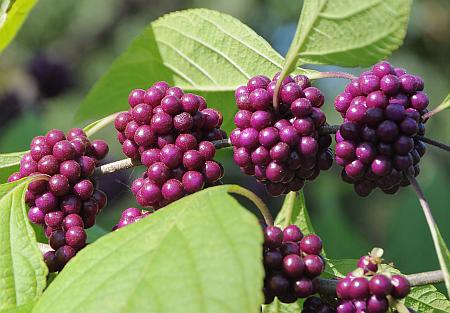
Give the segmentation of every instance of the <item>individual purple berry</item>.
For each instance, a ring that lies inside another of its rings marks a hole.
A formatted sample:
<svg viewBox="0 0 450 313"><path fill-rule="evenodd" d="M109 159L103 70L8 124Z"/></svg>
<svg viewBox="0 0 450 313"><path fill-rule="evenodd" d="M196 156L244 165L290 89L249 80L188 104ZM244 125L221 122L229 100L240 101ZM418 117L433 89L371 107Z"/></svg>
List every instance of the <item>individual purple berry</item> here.
<svg viewBox="0 0 450 313"><path fill-rule="evenodd" d="M92 195L94 191L94 187L91 181L87 179L85 179L78 182L78 183L73 186L73 191L75 195L79 196L81 200L85 200L89 199Z"/></svg>
<svg viewBox="0 0 450 313"><path fill-rule="evenodd" d="M305 272L308 277L316 277L320 275L324 270L325 265L323 260L320 256L310 254L312 255L306 255L304 258L305 268Z"/></svg>
<svg viewBox="0 0 450 313"><path fill-rule="evenodd" d="M369 285L368 280L362 277L356 277L351 281L349 289L349 294L351 298L355 299L364 298L368 296L369 294Z"/></svg>
<svg viewBox="0 0 450 313"><path fill-rule="evenodd" d="M204 177L203 176L200 172L194 171L188 171L183 175L182 180L183 187L186 193L190 194L198 191L202 189L204 185L205 181Z"/></svg>
<svg viewBox="0 0 450 313"><path fill-rule="evenodd" d="M377 274L372 277L369 283L369 288L371 293L377 296L383 296L387 295L391 293L392 288L391 279L386 276L381 274Z"/></svg>
<svg viewBox="0 0 450 313"><path fill-rule="evenodd" d="M42 210L37 207L31 207L28 212L28 217L30 221L34 224L40 225L44 225L45 219L44 221L45 214Z"/></svg>
<svg viewBox="0 0 450 313"><path fill-rule="evenodd" d="M298 226L294 225L288 225L283 231L283 241L288 241L297 242L303 239L303 234Z"/></svg>
<svg viewBox="0 0 450 313"><path fill-rule="evenodd" d="M373 295L367 300L367 311L370 313L383 313L387 312L389 308L389 304L385 296L381 296Z"/></svg>
<svg viewBox="0 0 450 313"><path fill-rule="evenodd" d="M70 259L71 259L75 256L76 252L76 250L70 246L66 245L64 245L56 250L55 255L56 261L58 265L62 268L64 265L68 263Z"/></svg>
<svg viewBox="0 0 450 313"><path fill-rule="evenodd" d="M160 158L163 163L170 168L174 168L179 166L182 162L183 154L180 148L173 144L166 144L161 150L160 154Z"/></svg>
<svg viewBox="0 0 450 313"><path fill-rule="evenodd" d="M314 234L310 234L302 238L300 244L300 246L301 250L306 253L309 254L319 255L322 249L322 242L319 236L318 236Z"/></svg>
<svg viewBox="0 0 450 313"><path fill-rule="evenodd" d="M66 139L64 132L60 131L62 130L53 129L53 130L48 131L45 137L45 141L48 146L53 147L57 142L62 141Z"/></svg>
<svg viewBox="0 0 450 313"><path fill-rule="evenodd" d="M409 294L411 288L409 282L404 275L393 275L391 279L391 282L393 287L391 293L391 294L394 298L401 299L405 297Z"/></svg>
<svg viewBox="0 0 450 313"><path fill-rule="evenodd" d="M284 257L282 266L283 268L283 272L288 276L292 278L300 278L302 275L305 269L305 264L302 258L298 255L294 254L291 254Z"/></svg>
<svg viewBox="0 0 450 313"><path fill-rule="evenodd" d="M82 248L86 245L86 241L87 237L86 233L83 227L78 226L74 226L69 228L66 232L65 236L65 240L67 244L76 250L78 250Z"/></svg>
<svg viewBox="0 0 450 313"><path fill-rule="evenodd" d="M144 100L145 90L141 89L135 89L131 91L128 97L128 103L129 103L131 107L135 107L137 105L141 103L143 103Z"/></svg>

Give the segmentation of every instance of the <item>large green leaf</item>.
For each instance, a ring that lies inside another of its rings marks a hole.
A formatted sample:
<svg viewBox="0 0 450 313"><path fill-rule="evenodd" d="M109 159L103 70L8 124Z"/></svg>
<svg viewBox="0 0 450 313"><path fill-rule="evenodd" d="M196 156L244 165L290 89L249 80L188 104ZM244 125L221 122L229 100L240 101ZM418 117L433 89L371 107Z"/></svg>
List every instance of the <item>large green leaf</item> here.
<svg viewBox="0 0 450 313"><path fill-rule="evenodd" d="M314 229L311 222L306 206L304 196L302 191L298 192L291 192L287 194L284 200L283 205L275 220L275 224L280 226L285 227L292 224L299 226L304 234L314 233Z"/></svg>
<svg viewBox="0 0 450 313"><path fill-rule="evenodd" d="M303 6L295 35L287 54L280 79L279 85L285 76L292 72L298 63L305 63L328 64L353 67L370 65L388 56L401 45L405 35L411 7L412 0L383 1L379 0L305 0Z"/></svg>
<svg viewBox="0 0 450 313"><path fill-rule="evenodd" d="M365 66L370 65L389 55L402 44L406 32L412 1L408 0L387 1L373 0L362 1L358 0L305 0L295 36L288 53L287 63L292 62L291 58L299 57L302 62L339 65L346 66Z"/></svg>
<svg viewBox="0 0 450 313"><path fill-rule="evenodd" d="M147 88L156 81L165 80L186 90L204 95L210 106L220 109L225 117L231 117L235 109L233 94L236 87L245 83L251 76L261 74L272 76L281 69L283 59L267 42L248 27L233 17L214 11L203 9L192 9L168 14L150 24L131 44L128 48L113 64L107 72L96 84L80 107L77 116L78 120L85 120L99 117L128 108L127 99L130 90L134 88ZM228 119L224 124L225 130L231 130L232 120Z"/></svg>
<svg viewBox="0 0 450 313"><path fill-rule="evenodd" d="M27 304L40 296L46 284L47 268L44 263L40 252L37 246L36 238L33 229L28 221L26 205L24 201L24 196L27 186L31 179L23 179L15 182L0 185L0 286L0 309L12 308L16 306ZM35 176L33 179L43 178Z"/></svg>
<svg viewBox="0 0 450 313"><path fill-rule="evenodd" d="M38 0L2 0L0 3L0 52L9 44L14 37L24 21L27 16L29 12L34 6Z"/></svg>
<svg viewBox="0 0 450 313"><path fill-rule="evenodd" d="M183 312L245 312L254 313L259 312L262 301L262 284L264 272L261 260L262 248L262 233L256 218L241 206L227 191L238 186L229 186L226 185L207 189L186 197L156 212L149 217L118 231L106 235L84 249L74 258L52 283L33 309L33 313L72 312L95 312L99 313L132 312Z"/></svg>

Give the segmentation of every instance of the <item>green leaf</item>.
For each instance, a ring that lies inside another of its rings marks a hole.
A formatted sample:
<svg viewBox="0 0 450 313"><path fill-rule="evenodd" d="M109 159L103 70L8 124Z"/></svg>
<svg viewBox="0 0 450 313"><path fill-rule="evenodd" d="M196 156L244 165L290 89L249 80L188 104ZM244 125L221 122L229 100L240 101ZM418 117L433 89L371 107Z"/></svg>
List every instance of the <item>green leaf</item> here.
<svg viewBox="0 0 450 313"><path fill-rule="evenodd" d="M370 65L388 56L401 45L405 36L412 2L411 0L386 1L374 0L361 1L357 0L305 0L294 39L288 52L285 68L293 68L298 58L305 63L329 64L347 66L365 66Z"/></svg>
<svg viewBox="0 0 450 313"><path fill-rule="evenodd" d="M323 274L322 275L323 278L342 278L346 276L349 272L351 272L357 268L357 266L358 260L354 259L327 259L326 262L326 266Z"/></svg>
<svg viewBox="0 0 450 313"><path fill-rule="evenodd" d="M450 108L450 92L446 97L442 102L442 103L430 111L431 112L426 113L426 116L430 117L436 114L449 108Z"/></svg>
<svg viewBox="0 0 450 313"><path fill-rule="evenodd" d="M280 302L276 297L275 300L271 303L267 305L263 305L262 308L262 312L265 313L297 313L301 312L303 305L304 299L299 299L298 301L289 304Z"/></svg>
<svg viewBox="0 0 450 313"><path fill-rule="evenodd" d="M94 122L84 127L84 130L87 136L89 137L93 135L111 123L114 122L115 118L118 114L119 113L114 113L110 115L109 115Z"/></svg>
<svg viewBox="0 0 450 313"><path fill-rule="evenodd" d="M412 308L418 312L429 313L441 313L450 312L450 302L445 295L441 293L432 285L427 285L425 286L415 287L411 289L411 292L405 300L405 305Z"/></svg>
<svg viewBox="0 0 450 313"><path fill-rule="evenodd" d="M314 229L311 222L306 206L304 196L302 191L298 192L291 192L286 195L283 205L275 220L275 224L283 227L283 228L289 225L294 224L300 227L300 228L304 234L314 233Z"/></svg>
<svg viewBox="0 0 450 313"><path fill-rule="evenodd" d="M450 253L446 244L436 224L434 224L437 237L438 245L439 246L435 245L436 252L438 257L440 266L443 273L445 285L446 285L447 291L448 296L450 297Z"/></svg>
<svg viewBox="0 0 450 313"><path fill-rule="evenodd" d="M18 171L19 167L20 161L23 155L29 151L24 151L22 152L17 152L4 154L0 154L0 181L6 181L9 175L16 171Z"/></svg>
<svg viewBox="0 0 450 313"><path fill-rule="evenodd" d="M44 263L40 252L37 246L36 238L33 229L28 221L26 205L24 201L24 196L28 183L33 179L42 179L42 176L34 176L34 177L0 185L0 223L1 221L0 233L0 309L4 309L26 304L41 295L46 283L47 268Z"/></svg>
<svg viewBox="0 0 450 313"><path fill-rule="evenodd" d="M203 9L193 9L168 14L153 22L133 41L125 52L115 61L107 72L95 85L79 108L76 119L85 120L100 117L111 113L128 109L127 99L130 91L135 88L147 88L156 81L164 80L185 90L203 95L210 106L219 109L228 119L224 121L224 129L228 131L232 128L232 115L236 108L234 101L234 89L240 85L245 84L251 76L263 74L272 76L281 69L283 58L262 38L247 26L231 16L214 11Z"/></svg>
<svg viewBox="0 0 450 313"><path fill-rule="evenodd" d="M207 189L181 199L156 212L149 217L103 237L81 251L55 279L35 306L33 313L72 312L120 313L128 312L168 312L172 313L199 312L243 312L255 313L259 311L262 300L262 285L264 273L261 261L263 236L257 219L237 202L227 191L231 188L241 187L224 185Z"/></svg>
<svg viewBox="0 0 450 313"><path fill-rule="evenodd" d="M33 302L29 302L26 304L15 307L7 308L9 309L0 310L0 313L30 313L33 308L36 302L37 301L31 301Z"/></svg>
<svg viewBox="0 0 450 313"><path fill-rule="evenodd" d="M34 6L38 0L3 0L0 4L0 52L2 52L6 46L10 43L18 31L27 16L29 12Z"/></svg>

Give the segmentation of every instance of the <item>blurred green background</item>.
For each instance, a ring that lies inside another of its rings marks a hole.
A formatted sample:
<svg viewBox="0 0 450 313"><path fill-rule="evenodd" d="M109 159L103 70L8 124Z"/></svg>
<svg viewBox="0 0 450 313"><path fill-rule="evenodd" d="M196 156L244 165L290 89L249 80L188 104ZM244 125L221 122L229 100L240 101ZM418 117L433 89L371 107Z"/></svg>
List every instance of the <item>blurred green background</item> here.
<svg viewBox="0 0 450 313"><path fill-rule="evenodd" d="M32 137L53 128L69 129L78 105L91 87L130 42L149 22L170 11L196 7L205 7L231 14L246 23L273 45L284 56L294 33L302 1L282 0L124 0L96 1L88 0L68 1L40 0L14 41L0 57L0 153L26 150ZM436 269L438 265L431 239L422 211L411 188L405 188L392 197L378 191L363 199L356 196L351 186L340 182L338 166L336 166L305 187L306 200L314 225L324 241L328 256L335 258L357 258L377 246L385 248L385 260L392 262L405 273ZM395 64L423 77L431 100L431 107L436 106L450 90L450 2L446 0L415 0L404 46L394 53L391 59ZM444 152L431 147L422 161L422 171L419 178L445 240L450 243L450 212L448 188L450 184L450 160ZM109 205L98 218L98 225L107 230L111 229L118 220L121 211L130 206L135 206L129 187L139 168L101 177L100 188L109 194ZM248 177L244 177L232 162L230 150L221 150L219 156L226 169L225 182L239 183L260 195L275 213L280 207L283 198L269 199L263 188ZM341 80L321 80L317 85L325 91L327 116L330 123L340 122L333 109L332 101L346 83ZM433 118L427 125L427 136L449 143L450 129L446 124L450 119L450 112L444 112ZM111 147L109 161L124 158L111 126L95 136L107 139ZM356 74L364 69L343 69ZM344 70L330 66L321 68L328 70Z"/></svg>

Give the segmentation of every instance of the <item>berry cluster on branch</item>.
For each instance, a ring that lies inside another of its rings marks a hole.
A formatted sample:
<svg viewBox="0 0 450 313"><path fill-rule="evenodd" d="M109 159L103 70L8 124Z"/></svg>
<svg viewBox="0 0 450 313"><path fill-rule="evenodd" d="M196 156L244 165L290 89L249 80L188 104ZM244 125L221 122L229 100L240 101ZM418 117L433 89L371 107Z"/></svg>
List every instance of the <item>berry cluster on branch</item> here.
<svg viewBox="0 0 450 313"><path fill-rule="evenodd" d="M319 128L325 125L326 121L325 115L320 108L324 103L324 97L319 89L312 87L308 78L303 75L298 75L293 78L289 76L283 80L280 96L280 102L276 111L272 105L272 98L279 73L271 80L265 76L255 76L248 81L247 85L238 87L235 93L236 103L239 109L234 118L234 122L237 128L230 133L230 140L234 147L234 160L244 174L255 176L257 180L265 185L269 194L276 196L301 189L306 180L313 180L319 175L320 171L329 169L332 164L332 152L328 148L333 140L329 134L322 134L318 132Z"/></svg>
<svg viewBox="0 0 450 313"><path fill-rule="evenodd" d="M44 174L49 176L49 180L37 180L30 183L25 195L25 201L29 207L28 218L34 224L43 226L51 248L55 250L46 252L44 258L50 272L60 271L69 260L81 249L85 246L87 237L84 229L90 228L95 224L96 216L107 203L106 194L96 188L93 173L100 160L106 156L109 150L107 143L102 140L89 140L83 130L79 128L73 128L66 135L58 129L51 130L44 136L38 136L33 139L30 146L30 152L25 154L21 160L19 172L13 173L7 181L11 182L21 178L38 174Z"/></svg>
<svg viewBox="0 0 450 313"><path fill-rule="evenodd" d="M313 294L317 291L317 286L314 279L319 276L324 271L325 263L320 253L322 249L322 241L317 235L311 234L304 236L300 229L295 225L290 225L282 230L275 226L267 226L264 230L264 245L263 256L265 271L264 289L265 303L271 303L276 296L281 302L288 303L294 302L300 298L305 298Z"/></svg>
<svg viewBox="0 0 450 313"><path fill-rule="evenodd" d="M136 179L130 187L140 205L155 210L179 199L183 196L220 183L223 172L222 165L214 160L216 149L212 141L227 138L226 133L220 129L223 119L221 113L208 107L203 97L189 93L184 93L179 87L171 87L165 82L158 82L146 90L142 89L131 90L128 100L131 110L119 114L115 120L115 127L118 132L118 139L121 144L124 154L130 158L140 161L147 169L142 178Z"/></svg>
<svg viewBox="0 0 450 313"><path fill-rule="evenodd" d="M345 182L353 184L356 192L361 196L367 196L375 188L380 188L384 193L391 194L395 193L400 187L409 185L409 181L403 172L408 171L416 176L420 173L419 163L421 158L425 153L425 146L418 136L424 136L425 130L423 115L428 112L427 108L429 101L427 95L423 92L424 82L420 77L408 74L402 68L394 68L389 62L383 61L373 66L371 70L363 72L359 77L353 80L346 86L345 91L338 95L334 102L336 110L341 113L344 121L336 135L335 159L337 164L344 167L342 174L342 178Z"/></svg>

